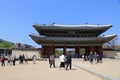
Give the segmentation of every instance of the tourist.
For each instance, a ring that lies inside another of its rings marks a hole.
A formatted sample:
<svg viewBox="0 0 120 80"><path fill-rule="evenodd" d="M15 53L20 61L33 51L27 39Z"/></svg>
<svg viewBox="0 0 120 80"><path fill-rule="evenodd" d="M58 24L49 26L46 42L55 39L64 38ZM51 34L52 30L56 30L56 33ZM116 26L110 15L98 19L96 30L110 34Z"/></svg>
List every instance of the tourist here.
<svg viewBox="0 0 120 80"><path fill-rule="evenodd" d="M83 63L85 61L85 57L83 53L82 58Z"/></svg>
<svg viewBox="0 0 120 80"><path fill-rule="evenodd" d="M63 67L65 68L65 57L63 53L59 58L60 58L60 68Z"/></svg>
<svg viewBox="0 0 120 80"><path fill-rule="evenodd" d="M11 58L12 57L8 56L7 61L7 65L10 65L11 67Z"/></svg>
<svg viewBox="0 0 120 80"><path fill-rule="evenodd" d="M93 55L93 60L96 65L97 63L97 55L96 51Z"/></svg>
<svg viewBox="0 0 120 80"><path fill-rule="evenodd" d="M16 58L15 54L12 58L13 65L14 67L16 62Z"/></svg>
<svg viewBox="0 0 120 80"><path fill-rule="evenodd" d="M52 66L52 64L55 69L55 56L54 55L50 55L49 58L49 64L51 69Z"/></svg>
<svg viewBox="0 0 120 80"><path fill-rule="evenodd" d="M99 56L99 62L102 63L102 59L103 55L101 53Z"/></svg>
<svg viewBox="0 0 120 80"><path fill-rule="evenodd" d="M1 63L1 66L5 66L5 57L3 56L2 55L0 59Z"/></svg>
<svg viewBox="0 0 120 80"><path fill-rule="evenodd" d="M66 54L66 70L68 70L68 65L70 69L71 69L72 62L71 64L72 59L70 58L72 58L71 51L68 51L70 52Z"/></svg>
<svg viewBox="0 0 120 80"><path fill-rule="evenodd" d="M22 64L23 64L25 60L25 57L23 53L22 55L22 62L21 60Z"/></svg>
<svg viewBox="0 0 120 80"><path fill-rule="evenodd" d="M19 55L19 64L22 64L22 57L23 56Z"/></svg>
<svg viewBox="0 0 120 80"><path fill-rule="evenodd" d="M28 56L26 54L25 59L25 64L28 64Z"/></svg>
<svg viewBox="0 0 120 80"><path fill-rule="evenodd" d="M99 58L100 58L98 53L97 56L97 63L99 63Z"/></svg>
<svg viewBox="0 0 120 80"><path fill-rule="evenodd" d="M32 58L33 64L36 64L36 55L33 55Z"/></svg>
<svg viewBox="0 0 120 80"><path fill-rule="evenodd" d="M93 63L93 53L91 51L89 55L89 60L92 65Z"/></svg>

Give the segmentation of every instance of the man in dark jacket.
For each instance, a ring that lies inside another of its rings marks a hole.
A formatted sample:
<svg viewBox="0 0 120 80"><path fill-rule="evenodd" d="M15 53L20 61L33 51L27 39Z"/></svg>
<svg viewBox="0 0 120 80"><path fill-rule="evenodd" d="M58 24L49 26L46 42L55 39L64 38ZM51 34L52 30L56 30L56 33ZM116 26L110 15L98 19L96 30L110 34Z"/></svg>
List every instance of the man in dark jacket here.
<svg viewBox="0 0 120 80"><path fill-rule="evenodd" d="M68 51L70 52L66 54L66 70L68 70L68 65L71 70L71 66L72 62L71 64L72 59L70 58L72 58L71 51Z"/></svg>

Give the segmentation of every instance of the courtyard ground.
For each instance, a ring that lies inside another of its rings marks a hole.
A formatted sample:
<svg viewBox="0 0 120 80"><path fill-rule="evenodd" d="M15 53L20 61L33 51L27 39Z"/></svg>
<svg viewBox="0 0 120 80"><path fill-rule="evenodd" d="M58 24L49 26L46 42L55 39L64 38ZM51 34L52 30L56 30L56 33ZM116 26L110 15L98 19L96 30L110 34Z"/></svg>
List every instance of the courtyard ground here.
<svg viewBox="0 0 120 80"><path fill-rule="evenodd" d="M49 64L47 59L47 61L37 61L36 64L33 64L31 60L28 64L24 64L22 65L17 62L16 65L17 66L10 66L8 65L4 67L0 67L0 80L120 80L120 59L103 59L103 63L94 64L90 64L89 61L87 61L83 62L82 60L78 59L72 59L72 70L70 70L66 71L65 69L61 68L59 68L59 63L60 65L59 59L56 59L56 68L49 68Z"/></svg>

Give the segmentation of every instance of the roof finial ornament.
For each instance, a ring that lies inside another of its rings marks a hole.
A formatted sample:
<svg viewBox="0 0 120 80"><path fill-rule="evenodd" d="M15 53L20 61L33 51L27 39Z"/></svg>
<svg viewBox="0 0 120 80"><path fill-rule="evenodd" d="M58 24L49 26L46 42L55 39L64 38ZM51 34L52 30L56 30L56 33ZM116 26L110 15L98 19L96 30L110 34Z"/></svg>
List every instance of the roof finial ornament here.
<svg viewBox="0 0 120 80"><path fill-rule="evenodd" d="M86 22L85 24L87 25L89 23Z"/></svg>
<svg viewBox="0 0 120 80"><path fill-rule="evenodd" d="M56 24L54 23L53 21L52 25Z"/></svg>

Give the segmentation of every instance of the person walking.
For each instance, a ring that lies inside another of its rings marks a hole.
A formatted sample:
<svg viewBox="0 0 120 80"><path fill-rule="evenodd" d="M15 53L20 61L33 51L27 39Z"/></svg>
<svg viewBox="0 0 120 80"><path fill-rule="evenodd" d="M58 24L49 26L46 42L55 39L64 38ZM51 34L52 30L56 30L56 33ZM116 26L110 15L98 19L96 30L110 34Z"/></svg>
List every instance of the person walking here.
<svg viewBox="0 0 120 80"><path fill-rule="evenodd" d="M97 63L97 55L96 51L93 55L93 60L96 65Z"/></svg>
<svg viewBox="0 0 120 80"><path fill-rule="evenodd" d="M66 70L68 70L68 65L71 70L72 65L71 61L72 63L72 58L71 51L68 51L70 52L66 54Z"/></svg>
<svg viewBox="0 0 120 80"><path fill-rule="evenodd" d="M93 54L94 53L90 52L89 57L90 63L93 64Z"/></svg>
<svg viewBox="0 0 120 80"><path fill-rule="evenodd" d="M52 66L52 64L55 69L55 56L54 55L50 55L49 58L49 64L51 69Z"/></svg>

